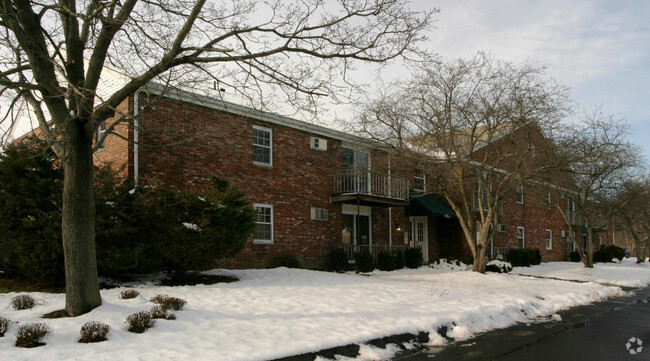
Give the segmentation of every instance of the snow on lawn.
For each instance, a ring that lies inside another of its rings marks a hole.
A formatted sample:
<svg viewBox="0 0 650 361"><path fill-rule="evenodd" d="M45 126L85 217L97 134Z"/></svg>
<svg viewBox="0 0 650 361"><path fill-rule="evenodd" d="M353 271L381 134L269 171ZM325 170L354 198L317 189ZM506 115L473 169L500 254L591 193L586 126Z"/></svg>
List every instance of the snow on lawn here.
<svg viewBox="0 0 650 361"><path fill-rule="evenodd" d="M515 267L511 273L543 277L559 278L568 280L587 281L631 287L640 287L650 284L650 264L647 262L636 265L636 258L623 259L621 263L598 263L594 264L594 268L585 268L581 262L554 262L546 263L533 267Z"/></svg>
<svg viewBox="0 0 650 361"><path fill-rule="evenodd" d="M14 321L6 335L0 339L0 360L265 360L319 350L406 332L431 331L432 343L444 343L444 339L434 332L442 325L448 326L448 336L462 341L477 333L542 316L549 316L562 309L599 300L623 293L618 287L608 287L594 283L577 283L501 274L481 274L424 267L417 270L404 270L392 272L376 272L371 275L342 274L283 268L260 270L212 271L237 276L240 282L180 287L141 286L141 296L130 300L120 300L119 295L124 288L102 290L103 305L88 314L75 318L45 320L38 318L44 314L64 307L64 294L30 293L42 303L31 310L15 311L8 305L15 294L0 294L0 315ZM149 298L162 293L186 299L188 303L182 311L176 312L177 320L157 320L155 327L142 334L127 333L124 321L128 314L151 308ZM19 326L29 322L46 322L54 331L44 339L45 346L29 349L14 348L15 334ZM109 324L111 328L107 341L94 344L78 344L80 326L87 321L99 321Z"/></svg>

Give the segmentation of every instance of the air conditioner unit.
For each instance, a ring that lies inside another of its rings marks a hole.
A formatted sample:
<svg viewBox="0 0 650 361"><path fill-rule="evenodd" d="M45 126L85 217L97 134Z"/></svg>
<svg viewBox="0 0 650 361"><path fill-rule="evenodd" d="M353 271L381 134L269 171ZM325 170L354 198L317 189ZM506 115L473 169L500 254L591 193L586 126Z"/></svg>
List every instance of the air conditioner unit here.
<svg viewBox="0 0 650 361"><path fill-rule="evenodd" d="M328 219L328 210L323 208L312 207L311 210L311 219L314 220L327 221Z"/></svg>
<svg viewBox="0 0 650 361"><path fill-rule="evenodd" d="M327 140L322 138L314 137L310 137L310 148L313 149L322 151L326 151L327 149Z"/></svg>
<svg viewBox="0 0 650 361"><path fill-rule="evenodd" d="M500 232L505 233L507 230L507 225L505 224L498 224L497 227L497 231Z"/></svg>

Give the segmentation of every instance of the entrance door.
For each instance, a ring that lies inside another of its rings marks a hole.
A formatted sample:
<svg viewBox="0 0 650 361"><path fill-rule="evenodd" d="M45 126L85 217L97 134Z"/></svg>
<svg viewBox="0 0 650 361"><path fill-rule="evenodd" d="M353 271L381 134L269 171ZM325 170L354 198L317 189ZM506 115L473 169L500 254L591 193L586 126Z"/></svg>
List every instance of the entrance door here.
<svg viewBox="0 0 650 361"><path fill-rule="evenodd" d="M411 245L414 247L421 247L423 254L423 258L425 262L429 261L428 247L427 222L427 217L410 217L410 223Z"/></svg>

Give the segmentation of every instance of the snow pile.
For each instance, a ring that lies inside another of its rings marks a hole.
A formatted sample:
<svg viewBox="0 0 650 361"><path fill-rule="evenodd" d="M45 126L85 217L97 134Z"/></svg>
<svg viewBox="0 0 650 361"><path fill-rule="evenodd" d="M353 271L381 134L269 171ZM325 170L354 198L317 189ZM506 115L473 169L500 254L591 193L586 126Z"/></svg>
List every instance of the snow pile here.
<svg viewBox="0 0 650 361"><path fill-rule="evenodd" d="M184 360L264 360L305 353L352 343L359 343L393 334L427 332L431 335L430 344L443 344L446 340L436 333L444 327L446 336L460 340L469 338L478 333L543 316L550 316L562 309L599 300L622 293L619 288L592 283L576 283L503 274L482 274L423 267L419 269L374 273L370 276L321 272L282 268L264 270L213 271L238 277L241 281L207 286L163 287L149 284L138 289L142 295L130 300L120 300L121 287L102 291L103 305L81 317L49 320L39 319L41 315L64 307L64 294L31 293L42 304L31 310L15 311L7 306L14 294L0 294L0 314L14 321L5 337L0 338L0 360L124 360L147 359ZM176 314L177 320L157 320L155 327L142 334L133 334L126 331L125 319L129 314L151 308L150 298L161 293L186 299L189 304ZM44 339L45 346L32 349L21 349L13 346L17 327L28 322L45 322L55 330ZM78 344L80 327L87 321L98 321L111 325L108 341L92 344ZM386 359L385 352L395 352L392 348L379 350L364 346L361 353L369 358Z"/></svg>
<svg viewBox="0 0 650 361"><path fill-rule="evenodd" d="M646 263L636 264L636 258L631 258L627 259L623 259L621 263L598 263L594 264L594 268L585 268L581 262L560 262L542 263L541 265L533 267L515 267L512 273L517 274L580 281L586 281L630 287L641 287L650 284L650 264Z"/></svg>

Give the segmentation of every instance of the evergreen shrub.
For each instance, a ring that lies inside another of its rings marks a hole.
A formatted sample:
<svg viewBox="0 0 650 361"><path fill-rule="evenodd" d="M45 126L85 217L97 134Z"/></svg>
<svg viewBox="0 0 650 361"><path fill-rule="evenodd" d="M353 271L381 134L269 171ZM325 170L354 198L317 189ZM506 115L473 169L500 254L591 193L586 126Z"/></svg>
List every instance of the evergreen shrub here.
<svg viewBox="0 0 650 361"><path fill-rule="evenodd" d="M415 247L411 248L406 248L404 251L404 263L407 268L415 269L420 267L423 261L423 253L421 247Z"/></svg>
<svg viewBox="0 0 650 361"><path fill-rule="evenodd" d="M330 250L329 258L331 270L336 271L347 271L350 267L349 263L348 258L345 252L342 248L334 248Z"/></svg>
<svg viewBox="0 0 650 361"><path fill-rule="evenodd" d="M355 267L357 272L372 272L375 268L373 257L369 252L365 251L361 252L355 252Z"/></svg>
<svg viewBox="0 0 650 361"><path fill-rule="evenodd" d="M580 254L576 251L573 251L569 253L569 260L572 262L581 262Z"/></svg>
<svg viewBox="0 0 650 361"><path fill-rule="evenodd" d="M532 265L539 265L541 262L541 253L539 249L517 248L509 248L506 259L513 267L528 267Z"/></svg>

